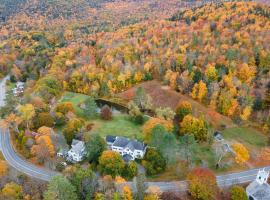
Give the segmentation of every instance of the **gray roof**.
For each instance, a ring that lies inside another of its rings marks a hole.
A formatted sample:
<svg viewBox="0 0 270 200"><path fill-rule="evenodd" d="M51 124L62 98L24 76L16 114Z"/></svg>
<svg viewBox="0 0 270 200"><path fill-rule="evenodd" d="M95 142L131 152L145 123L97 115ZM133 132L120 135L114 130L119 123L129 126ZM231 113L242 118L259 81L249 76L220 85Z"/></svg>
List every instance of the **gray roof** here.
<svg viewBox="0 0 270 200"><path fill-rule="evenodd" d="M106 142L108 143L112 143L116 140L116 136L108 135L106 137Z"/></svg>
<svg viewBox="0 0 270 200"><path fill-rule="evenodd" d="M251 195L255 198L257 199L255 200L263 200L270 199L270 187L269 185L264 183L265 184L260 184L256 181L253 181L246 189L249 195Z"/></svg>
<svg viewBox="0 0 270 200"><path fill-rule="evenodd" d="M85 147L85 143L82 141L77 140L73 139L72 142L72 151L76 153L81 153L81 152Z"/></svg>
<svg viewBox="0 0 270 200"><path fill-rule="evenodd" d="M143 151L144 150L146 146L142 143L135 140L130 140L124 137L117 137L114 143L113 142L113 146L121 147L124 148L128 148L133 151L135 150L139 150Z"/></svg>
<svg viewBox="0 0 270 200"><path fill-rule="evenodd" d="M123 155L123 160L127 163L128 163L132 160L132 156L128 154L124 154L126 155Z"/></svg>

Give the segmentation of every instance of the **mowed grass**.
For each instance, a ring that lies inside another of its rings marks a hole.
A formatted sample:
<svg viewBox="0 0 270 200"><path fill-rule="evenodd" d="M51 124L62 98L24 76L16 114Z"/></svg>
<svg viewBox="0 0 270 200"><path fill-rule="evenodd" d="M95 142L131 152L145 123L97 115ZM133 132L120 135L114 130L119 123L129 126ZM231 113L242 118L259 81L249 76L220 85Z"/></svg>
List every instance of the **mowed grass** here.
<svg viewBox="0 0 270 200"><path fill-rule="evenodd" d="M65 92L61 100L59 101L62 102L71 102L76 112L76 114L80 117L85 117L83 113L83 111L79 106L79 104L86 100L86 99L90 97L87 95L77 93L69 92Z"/></svg>
<svg viewBox="0 0 270 200"><path fill-rule="evenodd" d="M128 115L124 114L120 114L113 116L112 120L107 121L100 119L91 120L90 122L94 124L94 126L92 130L91 129L91 133L97 133L104 137L108 135L123 136L130 138L135 139L141 140L143 138L141 130L141 126L134 123L129 119Z"/></svg>
<svg viewBox="0 0 270 200"><path fill-rule="evenodd" d="M267 146L267 142L268 140L267 136L260 132L252 128L248 127L235 127L233 128L228 128L223 131L223 135L225 139L235 141L240 142L246 145L251 148L261 148Z"/></svg>

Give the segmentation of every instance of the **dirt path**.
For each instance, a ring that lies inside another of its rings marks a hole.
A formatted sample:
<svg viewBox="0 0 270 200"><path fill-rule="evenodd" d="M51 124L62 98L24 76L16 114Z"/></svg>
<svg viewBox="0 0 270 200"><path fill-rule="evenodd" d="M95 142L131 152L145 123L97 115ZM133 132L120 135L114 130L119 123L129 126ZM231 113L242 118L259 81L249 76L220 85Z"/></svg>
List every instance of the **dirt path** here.
<svg viewBox="0 0 270 200"><path fill-rule="evenodd" d="M231 119L221 114L210 108L209 108L202 104L185 95L183 95L173 90L168 87L164 86L159 82L155 80L151 81L150 81L139 84L132 88L128 90L118 94L118 96L126 100L131 100L133 97L137 88L140 87L144 88L147 93L152 97L154 106L157 107L171 107L174 111L179 101L187 101L191 103L193 108L193 112L195 116L197 116L204 115L207 120L212 123L212 125L216 128L218 128L221 124L225 124L228 127L233 127L235 126Z"/></svg>

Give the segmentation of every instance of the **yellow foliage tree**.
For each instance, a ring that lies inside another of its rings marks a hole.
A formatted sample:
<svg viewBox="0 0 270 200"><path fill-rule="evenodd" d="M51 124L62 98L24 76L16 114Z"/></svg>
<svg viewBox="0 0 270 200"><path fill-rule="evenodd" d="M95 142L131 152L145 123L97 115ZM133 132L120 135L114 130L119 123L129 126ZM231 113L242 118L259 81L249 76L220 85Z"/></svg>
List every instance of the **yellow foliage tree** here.
<svg viewBox="0 0 270 200"><path fill-rule="evenodd" d="M26 123L27 128L29 129L29 126L30 122L35 115L35 110L33 105L31 104L27 104L19 106L19 113L20 113L22 118Z"/></svg>
<svg viewBox="0 0 270 200"><path fill-rule="evenodd" d="M8 166L6 162L1 160L0 163L0 177L6 175L8 171Z"/></svg>
<svg viewBox="0 0 270 200"><path fill-rule="evenodd" d="M216 66L214 66L210 64L208 66L207 64L206 73L206 74L208 78L210 81L214 81L218 79L217 71L215 67Z"/></svg>
<svg viewBox="0 0 270 200"><path fill-rule="evenodd" d="M123 187L123 200L133 200L132 192L129 186L127 186L127 185Z"/></svg>
<svg viewBox="0 0 270 200"><path fill-rule="evenodd" d="M236 143L232 145L232 147L234 151L235 155L235 159L236 163L241 164L242 164L248 161L250 156L249 157L249 153L248 151L245 147L245 146L240 143Z"/></svg>
<svg viewBox="0 0 270 200"><path fill-rule="evenodd" d="M251 106L246 106L243 110L241 114L240 113L240 118L245 121L248 120L251 114L252 109Z"/></svg>
<svg viewBox="0 0 270 200"><path fill-rule="evenodd" d="M23 191L21 186L13 182L6 184L2 190L2 195L4 198L5 199L15 199L13 200L21 199L22 197L22 193Z"/></svg>
<svg viewBox="0 0 270 200"><path fill-rule="evenodd" d="M163 119L156 118L152 118L150 119L144 124L143 128L144 138L147 143L150 139L151 132L152 130L155 126L160 125L164 126L165 129L169 132L171 132L173 129L173 125L172 121L168 121Z"/></svg>
<svg viewBox="0 0 270 200"><path fill-rule="evenodd" d="M192 98L195 99L199 100L201 103L205 98L206 96L208 91L207 88L206 84L201 80L200 82L195 84L192 90L191 95Z"/></svg>
<svg viewBox="0 0 270 200"><path fill-rule="evenodd" d="M243 82L250 83L250 81L254 78L256 71L257 70L253 67L249 67L248 64L245 63L243 64L239 67L240 69L238 70L238 74L237 74L239 79Z"/></svg>
<svg viewBox="0 0 270 200"><path fill-rule="evenodd" d="M43 126L39 128L37 132L38 132L39 136L44 135L49 135L53 133L53 129L49 127Z"/></svg>

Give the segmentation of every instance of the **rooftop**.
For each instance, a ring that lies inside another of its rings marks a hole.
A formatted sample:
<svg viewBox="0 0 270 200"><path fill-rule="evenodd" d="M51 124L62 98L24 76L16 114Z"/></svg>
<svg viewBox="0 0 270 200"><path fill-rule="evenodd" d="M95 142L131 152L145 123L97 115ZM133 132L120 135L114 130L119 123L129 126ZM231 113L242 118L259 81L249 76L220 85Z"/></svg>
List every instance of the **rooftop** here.
<svg viewBox="0 0 270 200"><path fill-rule="evenodd" d="M125 148L128 148L133 151L135 150L139 150L143 151L145 149L146 145L144 145L144 144L140 142L135 140L131 140L127 138L123 137L109 136L107 136L106 139L107 142L113 141L113 146Z"/></svg>

